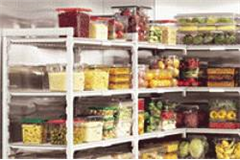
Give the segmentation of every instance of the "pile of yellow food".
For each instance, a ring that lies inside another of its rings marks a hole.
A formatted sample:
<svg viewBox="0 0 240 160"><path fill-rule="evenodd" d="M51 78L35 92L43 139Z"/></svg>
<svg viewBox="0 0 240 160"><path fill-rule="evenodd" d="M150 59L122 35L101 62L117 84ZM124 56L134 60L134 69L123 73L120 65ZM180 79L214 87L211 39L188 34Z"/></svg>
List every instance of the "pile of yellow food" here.
<svg viewBox="0 0 240 160"><path fill-rule="evenodd" d="M230 142L226 140L222 140L220 143L216 144L215 149L217 157L217 159L240 159L240 142L230 141L232 142Z"/></svg>
<svg viewBox="0 0 240 160"><path fill-rule="evenodd" d="M219 109L221 110L214 110L210 111L210 116L211 120L215 120L226 121L233 121L237 120L237 112L233 110L228 111L224 109Z"/></svg>

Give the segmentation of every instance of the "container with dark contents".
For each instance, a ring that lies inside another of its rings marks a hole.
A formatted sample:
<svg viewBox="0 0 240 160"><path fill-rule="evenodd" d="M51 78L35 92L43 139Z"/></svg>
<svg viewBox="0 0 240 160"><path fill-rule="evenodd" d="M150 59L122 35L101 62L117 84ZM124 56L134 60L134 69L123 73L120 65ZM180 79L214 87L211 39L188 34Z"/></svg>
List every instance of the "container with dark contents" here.
<svg viewBox="0 0 240 160"><path fill-rule="evenodd" d="M138 6L116 6L111 8L116 9L118 9L119 10L115 13L123 17L127 17L128 21L128 25L127 30L128 34L127 38L128 40L132 40L147 41L148 35L148 24L149 18L148 13L147 11L151 9L150 7Z"/></svg>
<svg viewBox="0 0 240 160"><path fill-rule="evenodd" d="M59 14L58 17L59 23L59 27L73 27L74 29L74 36L77 37L81 37L88 38L89 36L89 29L90 17L88 13L86 12L90 12L92 11L91 9L79 8L58 8L57 10Z"/></svg>
<svg viewBox="0 0 240 160"><path fill-rule="evenodd" d="M198 113L199 107L197 106L187 106L185 109L184 113L183 111L184 115L184 123L185 127L190 128L197 128L199 126L199 122L198 117L199 119Z"/></svg>

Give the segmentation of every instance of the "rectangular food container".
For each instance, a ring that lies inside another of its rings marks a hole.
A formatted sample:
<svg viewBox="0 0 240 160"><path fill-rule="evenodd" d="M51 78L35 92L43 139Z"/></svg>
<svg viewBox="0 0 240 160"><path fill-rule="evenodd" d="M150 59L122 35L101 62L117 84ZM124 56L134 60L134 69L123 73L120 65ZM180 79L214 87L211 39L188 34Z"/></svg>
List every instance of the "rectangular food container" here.
<svg viewBox="0 0 240 160"><path fill-rule="evenodd" d="M22 140L24 144L42 144L47 142L47 128L45 122L45 120L41 119L23 119L22 122Z"/></svg>
<svg viewBox="0 0 240 160"><path fill-rule="evenodd" d="M106 106L100 107L102 106L98 106L96 107L90 107L89 109L89 113L90 115L94 115L103 116L105 118L110 117L114 117L116 115L117 111L117 107L113 106Z"/></svg>
<svg viewBox="0 0 240 160"><path fill-rule="evenodd" d="M108 23L108 39L113 40L126 40L127 37L126 37L127 32L128 20L127 18L119 15L115 15L114 17L111 17Z"/></svg>
<svg viewBox="0 0 240 160"><path fill-rule="evenodd" d="M89 36L89 38L100 40L108 40L108 25L109 19L105 17L92 16L90 19Z"/></svg>
<svg viewBox="0 0 240 160"><path fill-rule="evenodd" d="M92 11L91 9L81 8L59 8L55 10L58 12L58 17L59 27L73 27L74 29L74 36L77 37L81 37L88 38L89 36L89 30L90 16L88 13Z"/></svg>
<svg viewBox="0 0 240 160"><path fill-rule="evenodd" d="M127 38L128 40L137 41L147 41L148 31L148 24L149 14L151 9L150 7L142 6L115 6L111 8L115 10L116 15L127 18L128 22L127 31Z"/></svg>

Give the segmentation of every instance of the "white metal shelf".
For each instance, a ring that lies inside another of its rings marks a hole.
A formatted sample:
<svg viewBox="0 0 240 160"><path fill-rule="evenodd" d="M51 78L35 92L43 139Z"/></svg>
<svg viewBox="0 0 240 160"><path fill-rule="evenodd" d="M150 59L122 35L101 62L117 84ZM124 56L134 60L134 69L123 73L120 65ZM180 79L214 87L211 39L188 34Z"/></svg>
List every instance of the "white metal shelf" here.
<svg viewBox="0 0 240 160"><path fill-rule="evenodd" d="M107 96L120 95L133 94L134 90L133 92L133 89L127 89L125 90L112 90L96 91L88 91L74 92L74 96L77 97L83 97L98 96Z"/></svg>
<svg viewBox="0 0 240 160"><path fill-rule="evenodd" d="M151 49L167 50L169 49L170 50L186 50L186 45L167 45L159 43L155 43L141 42L137 42L138 46L138 48Z"/></svg>
<svg viewBox="0 0 240 160"><path fill-rule="evenodd" d="M214 51L220 51L231 50L235 50L239 51L240 49L240 45L238 44L234 45L189 45L185 48L188 50L205 51L203 50Z"/></svg>
<svg viewBox="0 0 240 160"><path fill-rule="evenodd" d="M194 133L209 134L230 134L239 135L240 137L240 129L220 129L204 128L187 128L186 131L186 133Z"/></svg>
<svg viewBox="0 0 240 160"><path fill-rule="evenodd" d="M22 90L11 90L10 93L11 96L27 97L32 97L36 96L39 97L50 96L54 97L61 96L66 96L66 92L51 92L48 90L26 90L20 91Z"/></svg>
<svg viewBox="0 0 240 160"><path fill-rule="evenodd" d="M240 87L186 87L186 92L240 92Z"/></svg>
<svg viewBox="0 0 240 160"><path fill-rule="evenodd" d="M132 136L128 136L130 137L124 137L112 139L106 140L95 142L88 143L84 143L77 145L74 146L74 150L76 151L88 149L102 147L106 147L114 145L126 143L135 141L134 140L134 137Z"/></svg>
<svg viewBox="0 0 240 160"><path fill-rule="evenodd" d="M62 151L66 150L66 146L62 145L58 145L46 144L33 145L23 144L23 142L18 142L16 143L10 143L10 147L14 149L28 150L31 151L47 150L58 150Z"/></svg>
<svg viewBox="0 0 240 160"><path fill-rule="evenodd" d="M142 135L139 136L139 140L144 140L156 138L163 138L168 136L182 134L184 135L186 133L186 129L182 128L178 129L176 129L164 131L159 131L150 133L146 133Z"/></svg>
<svg viewBox="0 0 240 160"><path fill-rule="evenodd" d="M183 92L185 91L185 87L166 87L164 88L142 88L141 90L141 87L138 91L139 94L143 94L156 93L161 93L176 92Z"/></svg>

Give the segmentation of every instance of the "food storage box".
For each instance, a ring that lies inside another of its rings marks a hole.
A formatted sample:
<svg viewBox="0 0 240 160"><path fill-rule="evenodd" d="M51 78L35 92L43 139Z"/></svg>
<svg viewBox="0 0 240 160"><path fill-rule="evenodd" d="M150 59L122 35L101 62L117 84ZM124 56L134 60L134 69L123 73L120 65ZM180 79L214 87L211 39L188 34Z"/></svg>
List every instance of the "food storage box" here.
<svg viewBox="0 0 240 160"><path fill-rule="evenodd" d="M126 82L122 83L110 83L109 88L113 90L118 89L128 89L132 87L130 85L129 82L125 83Z"/></svg>
<svg viewBox="0 0 240 160"><path fill-rule="evenodd" d="M119 103L119 107L118 111L117 116L116 116L118 120L123 121L128 121L132 119L133 107L133 102L131 101L122 101L120 102Z"/></svg>
<svg viewBox="0 0 240 160"><path fill-rule="evenodd" d="M103 107L100 106L96 107L90 107L89 109L89 113L90 115L94 115L103 116L104 118L109 117L114 117L114 116L117 112L117 107L113 106L109 106Z"/></svg>
<svg viewBox="0 0 240 160"><path fill-rule="evenodd" d="M84 72L85 78L85 90L106 90L108 89L109 81L109 71L101 67L99 67L95 66L97 67L92 67L87 69L86 68Z"/></svg>
<svg viewBox="0 0 240 160"><path fill-rule="evenodd" d="M135 40L143 41L147 41L148 33L148 23L149 15L148 11L152 8L148 7L140 6L113 6L115 7L111 7L116 10L116 14L118 14L128 19L127 39L130 40L137 41Z"/></svg>
<svg viewBox="0 0 240 160"><path fill-rule="evenodd" d="M88 142L101 141L103 138L103 125L104 125L102 116L88 116L84 118L85 122L81 124L82 133L83 141L84 142Z"/></svg>
<svg viewBox="0 0 240 160"><path fill-rule="evenodd" d="M118 65L111 67L110 70L110 75L113 76L126 75L130 75L131 73L131 68L127 66L116 66Z"/></svg>
<svg viewBox="0 0 240 160"><path fill-rule="evenodd" d="M148 42L153 43L162 43L162 36L163 32L162 34L162 29L160 24L154 21L150 21L149 27L148 30Z"/></svg>
<svg viewBox="0 0 240 160"><path fill-rule="evenodd" d="M112 75L114 76L110 75L110 83L130 83L131 81L131 76L129 75L118 75L116 76Z"/></svg>
<svg viewBox="0 0 240 160"><path fill-rule="evenodd" d="M115 17L111 18L108 23L108 39L113 40L126 40L127 36L126 38L127 31L128 19L125 17L123 17L119 15L115 15Z"/></svg>
<svg viewBox="0 0 240 160"><path fill-rule="evenodd" d="M107 129L115 127L115 118L113 117L107 117L103 119L103 129Z"/></svg>
<svg viewBox="0 0 240 160"><path fill-rule="evenodd" d="M110 128L108 129L104 129L103 132L103 139L106 140L116 138L116 129L114 128Z"/></svg>
<svg viewBox="0 0 240 160"><path fill-rule="evenodd" d="M183 114L184 118L183 120L184 122L184 126L187 128L198 128L199 124L198 113L199 107L197 106L192 105L194 106L186 106L185 105Z"/></svg>
<svg viewBox="0 0 240 160"><path fill-rule="evenodd" d="M74 36L77 37L81 37L88 38L89 36L89 29L90 17L88 13L92 11L91 9L81 8L59 8L57 9L58 15L59 27L73 27L74 29Z"/></svg>
<svg viewBox="0 0 240 160"><path fill-rule="evenodd" d="M39 119L23 119L22 122L22 140L24 144L41 144L46 143L47 139L47 128L45 122L45 120Z"/></svg>
<svg viewBox="0 0 240 160"><path fill-rule="evenodd" d="M57 65L50 65L48 66L47 67L48 71L49 87L50 91L66 91L67 89L67 75L66 71L65 66ZM73 80L73 87L74 91L83 91L84 89L84 80L85 82L84 74L80 66L75 65L74 67Z"/></svg>
<svg viewBox="0 0 240 160"><path fill-rule="evenodd" d="M162 32L162 42L163 44L172 45L176 45L177 39L177 32L176 21L174 20L159 20L158 23L160 24Z"/></svg>
<svg viewBox="0 0 240 160"><path fill-rule="evenodd" d="M144 107L145 109L145 100L143 99L139 99L138 102L138 134L140 135L144 133L144 124L145 116L144 118L145 111Z"/></svg>
<svg viewBox="0 0 240 160"><path fill-rule="evenodd" d="M48 83L46 67L44 66L11 66L9 69L10 88L13 89L44 89L48 87Z"/></svg>
<svg viewBox="0 0 240 160"><path fill-rule="evenodd" d="M66 136L67 131L66 124L66 120L61 119L58 119L54 120L50 120L47 122L49 126L49 140L51 144L56 145L65 145L67 143ZM83 132L81 126L83 122L84 121L80 120L76 119L75 121L74 119L74 144L79 144L83 142L83 138L82 134Z"/></svg>
<svg viewBox="0 0 240 160"><path fill-rule="evenodd" d="M138 68L138 79L139 85L138 83L139 88L147 88L148 86L148 82L146 78L146 73L148 69L148 66L144 65L139 65Z"/></svg>
<svg viewBox="0 0 240 160"><path fill-rule="evenodd" d="M108 40L108 23L109 19L104 17L102 17L92 16L91 18L89 30L89 38L100 40Z"/></svg>
<svg viewBox="0 0 240 160"><path fill-rule="evenodd" d="M131 135L132 123L132 121L118 121L116 125L116 137L126 137Z"/></svg>

